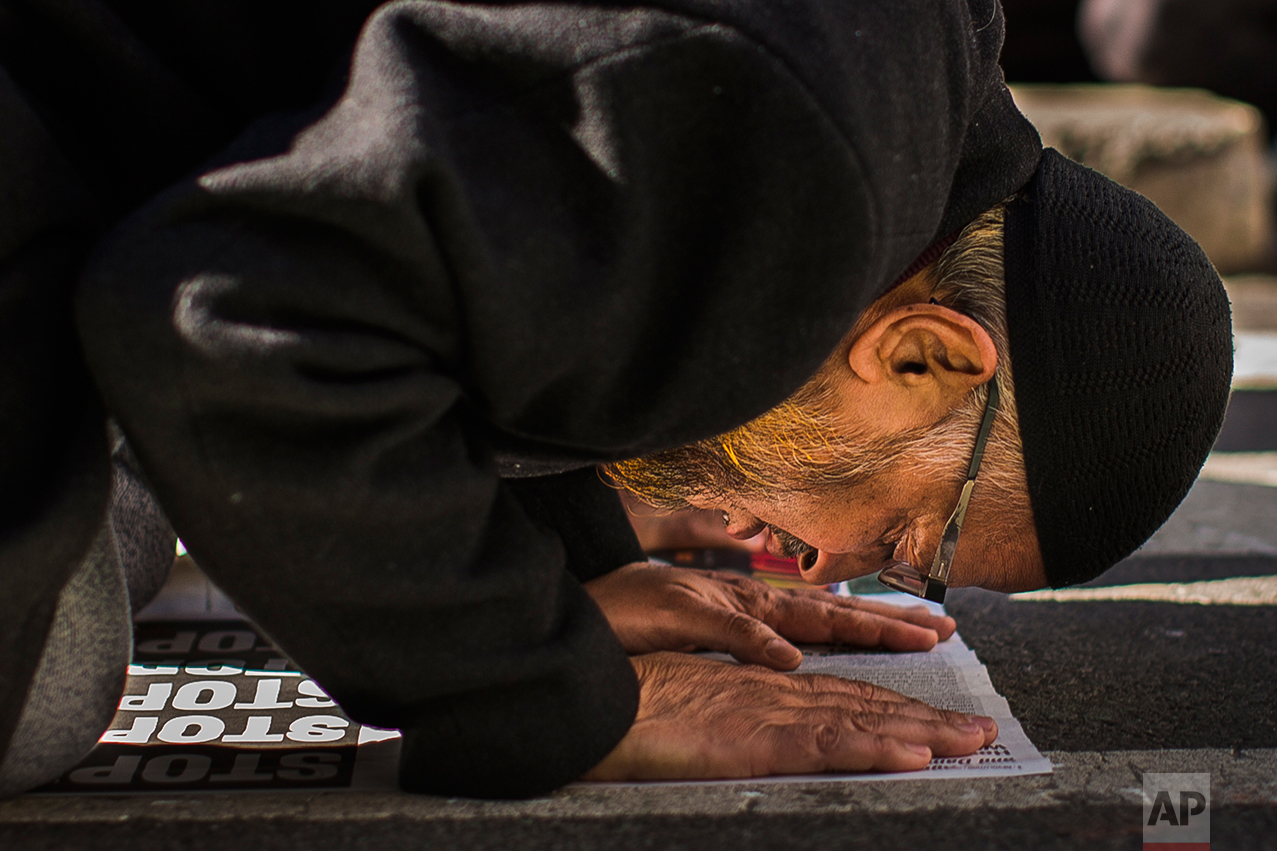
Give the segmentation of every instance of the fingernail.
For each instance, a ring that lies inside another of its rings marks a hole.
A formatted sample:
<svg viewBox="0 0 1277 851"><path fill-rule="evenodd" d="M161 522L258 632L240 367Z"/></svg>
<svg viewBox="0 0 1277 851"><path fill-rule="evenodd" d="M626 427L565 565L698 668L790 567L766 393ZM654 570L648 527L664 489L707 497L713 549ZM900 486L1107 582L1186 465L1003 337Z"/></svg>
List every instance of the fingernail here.
<svg viewBox="0 0 1277 851"><path fill-rule="evenodd" d="M928 746L911 743L905 743L905 747L912 752L921 755L930 756L930 750Z"/></svg>
<svg viewBox="0 0 1277 851"><path fill-rule="evenodd" d="M994 720L990 717L982 716L972 716L972 719L986 732L992 732L995 728L996 725Z"/></svg>
<svg viewBox="0 0 1277 851"><path fill-rule="evenodd" d="M967 733L973 733L982 731L985 728L973 718L970 718L964 721L958 722L955 726L960 730Z"/></svg>
<svg viewBox="0 0 1277 851"><path fill-rule="evenodd" d="M765 652L768 657L778 662L789 662L801 655L799 651L791 645L781 639L773 639L765 646Z"/></svg>

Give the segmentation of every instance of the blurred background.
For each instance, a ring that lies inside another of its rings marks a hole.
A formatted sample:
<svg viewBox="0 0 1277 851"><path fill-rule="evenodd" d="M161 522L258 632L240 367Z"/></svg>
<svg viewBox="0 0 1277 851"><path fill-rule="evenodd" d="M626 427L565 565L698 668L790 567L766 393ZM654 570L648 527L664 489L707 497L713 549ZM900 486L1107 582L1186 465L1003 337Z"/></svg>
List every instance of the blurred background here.
<svg viewBox="0 0 1277 851"><path fill-rule="evenodd" d="M1038 127L1046 143L1148 196L1202 244L1223 275L1274 271L1272 126L1277 106L1277 0L1008 0L1003 66L1021 108Z"/></svg>

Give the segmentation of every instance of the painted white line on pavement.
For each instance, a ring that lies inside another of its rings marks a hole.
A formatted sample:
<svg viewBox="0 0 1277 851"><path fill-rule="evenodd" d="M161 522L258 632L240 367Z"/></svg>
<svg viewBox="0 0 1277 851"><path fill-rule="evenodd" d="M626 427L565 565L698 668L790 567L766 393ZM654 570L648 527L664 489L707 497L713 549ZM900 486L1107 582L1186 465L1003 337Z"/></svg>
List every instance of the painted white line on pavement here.
<svg viewBox="0 0 1277 851"><path fill-rule="evenodd" d="M1200 475L1202 479L1221 482L1270 486L1277 487L1277 452L1214 452L1209 455Z"/></svg>
<svg viewBox="0 0 1277 851"><path fill-rule="evenodd" d="M1237 605L1244 606L1277 605L1277 576L1259 576L1179 583L1151 583L1095 588L1075 588L1017 593L1009 595L1012 600L1030 602L1149 601L1209 605Z"/></svg>
<svg viewBox="0 0 1277 851"><path fill-rule="evenodd" d="M1277 333L1247 331L1234 333L1235 360L1232 386L1252 389L1277 388Z"/></svg>

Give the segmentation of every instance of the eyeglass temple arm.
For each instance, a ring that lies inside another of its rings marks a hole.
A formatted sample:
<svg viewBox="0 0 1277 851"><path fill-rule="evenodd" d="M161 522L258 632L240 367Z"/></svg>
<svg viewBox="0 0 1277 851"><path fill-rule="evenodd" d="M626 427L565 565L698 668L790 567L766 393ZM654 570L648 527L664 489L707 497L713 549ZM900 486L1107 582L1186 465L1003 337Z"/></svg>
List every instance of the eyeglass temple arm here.
<svg viewBox="0 0 1277 851"><path fill-rule="evenodd" d="M1001 400L996 378L988 383L989 393L985 411L977 437L966 481L963 487L958 503L946 524L941 541L932 564L928 579L947 583L956 547L985 448Z"/></svg>

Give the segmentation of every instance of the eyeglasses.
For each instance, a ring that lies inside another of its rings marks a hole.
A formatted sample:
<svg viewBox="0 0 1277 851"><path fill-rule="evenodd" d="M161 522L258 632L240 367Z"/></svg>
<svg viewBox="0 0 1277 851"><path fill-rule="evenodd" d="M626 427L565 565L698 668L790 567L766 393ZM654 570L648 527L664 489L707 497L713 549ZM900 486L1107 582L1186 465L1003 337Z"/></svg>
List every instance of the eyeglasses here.
<svg viewBox="0 0 1277 851"><path fill-rule="evenodd" d="M897 561L877 574L879 581L890 588L937 603L944 602L953 558L985 447L1000 401L997 383L995 378L988 383L989 391L985 410L977 437L966 481L955 509L947 522L928 575L907 562Z"/></svg>

